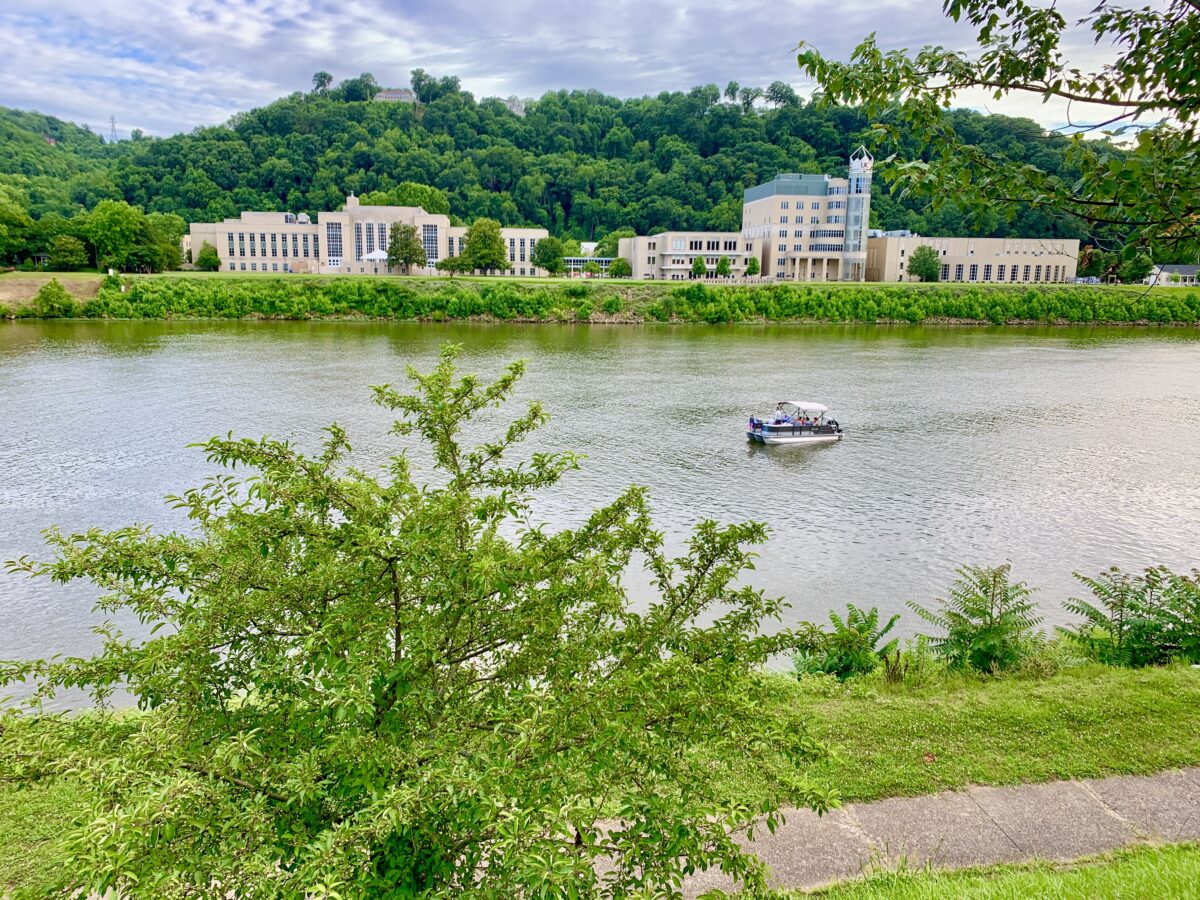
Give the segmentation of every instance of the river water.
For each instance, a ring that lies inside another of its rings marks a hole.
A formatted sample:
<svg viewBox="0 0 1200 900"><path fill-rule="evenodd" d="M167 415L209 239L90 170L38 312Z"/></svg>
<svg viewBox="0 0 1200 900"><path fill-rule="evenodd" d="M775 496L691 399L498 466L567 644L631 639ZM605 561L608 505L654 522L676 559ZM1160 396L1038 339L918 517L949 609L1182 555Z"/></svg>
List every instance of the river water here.
<svg viewBox="0 0 1200 900"><path fill-rule="evenodd" d="M701 518L765 520L773 533L749 581L791 602L789 620L818 619L849 601L901 613L906 600L930 601L944 591L959 564L1012 562L1015 575L1038 587L1048 625L1069 621L1061 600L1080 593L1070 573L1162 563L1181 568L1200 565L1200 330L946 328L850 326L540 326L365 323L44 323L0 324L0 561L40 551L40 530L54 523L67 530L145 522L164 529L185 524L161 498L200 483L212 470L192 443L218 433L288 438L315 449L323 425L335 420L349 431L359 467L378 466L403 443L387 433L391 418L372 404L368 384L402 381L405 363L429 367L444 341L464 345L463 368L492 375L516 357L530 361L518 397L543 400L553 418L530 448L572 449L587 455L582 469L540 500L536 512L551 525L572 524L634 482L649 486L656 522L676 547ZM0 571L0 659L84 652L96 647L91 589L28 580ZM748 446L742 428L750 413L767 414L783 397L825 402L847 430L846 441L816 448ZM899 630L911 634L918 622L907 613Z"/></svg>

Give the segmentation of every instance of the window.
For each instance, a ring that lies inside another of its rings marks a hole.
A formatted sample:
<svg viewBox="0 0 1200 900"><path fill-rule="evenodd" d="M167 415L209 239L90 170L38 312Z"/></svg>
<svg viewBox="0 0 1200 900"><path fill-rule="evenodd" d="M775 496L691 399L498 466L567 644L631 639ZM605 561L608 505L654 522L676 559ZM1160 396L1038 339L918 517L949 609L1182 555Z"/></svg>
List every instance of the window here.
<svg viewBox="0 0 1200 900"><path fill-rule="evenodd" d="M814 225L819 224L819 217L817 216L811 216L810 219L810 224Z"/></svg>
<svg viewBox="0 0 1200 900"><path fill-rule="evenodd" d="M509 238L508 243L508 257L509 261L515 261L516 253L516 243L515 238Z"/></svg>
<svg viewBox="0 0 1200 900"><path fill-rule="evenodd" d="M260 256L266 257L267 253L267 241L265 233L260 233Z"/></svg>
<svg viewBox="0 0 1200 900"><path fill-rule="evenodd" d="M1035 268L1034 282L1040 282L1042 279L1042 266L1038 264Z"/></svg>
<svg viewBox="0 0 1200 900"><path fill-rule="evenodd" d="M811 233L810 237L815 238L844 238L845 234L843 229L814 229Z"/></svg>
<svg viewBox="0 0 1200 900"><path fill-rule="evenodd" d="M320 258L319 241L319 235L315 234L313 236L313 258Z"/></svg>
<svg viewBox="0 0 1200 900"><path fill-rule="evenodd" d="M1031 268L1030 264L1023 267L1023 276L1022 281L1027 282L1030 280Z"/></svg>
<svg viewBox="0 0 1200 900"><path fill-rule="evenodd" d="M941 281L949 281L949 265L944 263L941 267L940 278Z"/></svg>
<svg viewBox="0 0 1200 900"><path fill-rule="evenodd" d="M725 240L723 249L727 251L737 251L737 244L736 240Z"/></svg>
<svg viewBox="0 0 1200 900"><path fill-rule="evenodd" d="M810 245L810 252L840 252L844 249L842 243L814 243Z"/></svg>
<svg viewBox="0 0 1200 900"><path fill-rule="evenodd" d="M1018 279L1018 266L1014 263L1010 268L1010 282L1016 282Z"/></svg>
<svg viewBox="0 0 1200 900"><path fill-rule="evenodd" d="M519 258L521 262L525 262L526 258L526 238L521 238L519 242ZM525 274L523 268L520 274Z"/></svg>
<svg viewBox="0 0 1200 900"><path fill-rule="evenodd" d="M293 232L292 237L292 257L299 257L298 244L299 236ZM307 245L307 234L305 240Z"/></svg>
<svg viewBox="0 0 1200 900"><path fill-rule="evenodd" d="M274 257L278 256L277 239L277 233L271 233L271 256Z"/></svg>
<svg viewBox="0 0 1200 900"><path fill-rule="evenodd" d="M780 223L783 224L787 224L788 222L788 216L784 215L780 217Z"/></svg>
<svg viewBox="0 0 1200 900"><path fill-rule="evenodd" d="M278 271L278 263L273 262L271 265L272 271Z"/></svg>
<svg viewBox="0 0 1200 900"><path fill-rule="evenodd" d="M361 223L354 223L354 261L361 261L363 257L363 240L362 227Z"/></svg>
<svg viewBox="0 0 1200 900"><path fill-rule="evenodd" d="M331 265L340 266L344 253L342 229L341 223L327 223L326 236L326 250ZM304 256L308 257L307 235L305 241Z"/></svg>
<svg viewBox="0 0 1200 900"><path fill-rule="evenodd" d="M386 251L390 242L390 238L387 227L384 223L377 223L377 245L379 249Z"/></svg>
<svg viewBox="0 0 1200 900"><path fill-rule="evenodd" d="M778 250L781 254L786 252L786 244L779 244L778 246Z"/></svg>
<svg viewBox="0 0 1200 900"><path fill-rule="evenodd" d="M969 268L969 276L968 281L974 282L978 280L978 264L972 264Z"/></svg>
<svg viewBox="0 0 1200 900"><path fill-rule="evenodd" d="M425 251L428 264L432 266L439 259L438 236L438 226L431 224L422 224L422 243Z"/></svg>
<svg viewBox="0 0 1200 900"><path fill-rule="evenodd" d="M955 267L955 271L954 280L960 282L963 280L964 264L957 264Z"/></svg>
<svg viewBox="0 0 1200 900"><path fill-rule="evenodd" d="M803 248L803 244L794 244L793 247L793 251L798 253L802 252Z"/></svg>
<svg viewBox="0 0 1200 900"><path fill-rule="evenodd" d="M789 208L789 201L785 200L781 202L781 209L785 210Z"/></svg>
<svg viewBox="0 0 1200 900"><path fill-rule="evenodd" d="M992 281L992 275L993 267L990 263L984 266L983 281L988 282Z"/></svg>
<svg viewBox="0 0 1200 900"><path fill-rule="evenodd" d="M997 267L997 281L1002 282L1005 280L1006 268L1006 264L999 264Z"/></svg>
<svg viewBox="0 0 1200 900"><path fill-rule="evenodd" d="M233 233L227 233L228 245L228 256L231 257L235 256L234 239Z"/></svg>
<svg viewBox="0 0 1200 900"><path fill-rule="evenodd" d="M830 215L826 217L826 222L830 224L840 224L844 223L844 217L840 215Z"/></svg>
<svg viewBox="0 0 1200 900"><path fill-rule="evenodd" d="M250 270L253 271L257 271L257 263L255 262L251 262L250 265Z"/></svg>
<svg viewBox="0 0 1200 900"><path fill-rule="evenodd" d="M240 266L240 270L245 272L246 268L246 263L241 261Z"/></svg>
<svg viewBox="0 0 1200 900"><path fill-rule="evenodd" d="M256 253L255 234L250 232L249 237L249 253L250 257L255 257Z"/></svg>
<svg viewBox="0 0 1200 900"><path fill-rule="evenodd" d="M674 251L682 251L684 248L684 239L672 239L672 244L671 249Z"/></svg>
<svg viewBox="0 0 1200 900"><path fill-rule="evenodd" d="M702 241L698 240L690 240L688 248L691 251L698 251L702 249Z"/></svg>
<svg viewBox="0 0 1200 900"><path fill-rule="evenodd" d="M282 257L286 259L289 255L288 248L288 236L286 233L282 235L281 240ZM296 238L293 234L293 240Z"/></svg>
<svg viewBox="0 0 1200 900"><path fill-rule="evenodd" d="M706 242L705 250L710 251L715 251L719 250L719 241L715 240L710 240Z"/></svg>
<svg viewBox="0 0 1200 900"><path fill-rule="evenodd" d="M818 210L820 207L820 203L815 201L811 203L811 209L814 210Z"/></svg>
<svg viewBox="0 0 1200 900"><path fill-rule="evenodd" d="M236 263L234 262L229 262L228 266L229 270L233 271L236 270Z"/></svg>
<svg viewBox="0 0 1200 900"><path fill-rule="evenodd" d="M827 204L827 209L846 209L846 201L832 201Z"/></svg>
<svg viewBox="0 0 1200 900"><path fill-rule="evenodd" d="M366 226L366 253L368 254L373 252L375 248L375 231L369 222Z"/></svg>
<svg viewBox="0 0 1200 900"><path fill-rule="evenodd" d="M797 238L803 238L803 230L798 229L793 232L793 236Z"/></svg>

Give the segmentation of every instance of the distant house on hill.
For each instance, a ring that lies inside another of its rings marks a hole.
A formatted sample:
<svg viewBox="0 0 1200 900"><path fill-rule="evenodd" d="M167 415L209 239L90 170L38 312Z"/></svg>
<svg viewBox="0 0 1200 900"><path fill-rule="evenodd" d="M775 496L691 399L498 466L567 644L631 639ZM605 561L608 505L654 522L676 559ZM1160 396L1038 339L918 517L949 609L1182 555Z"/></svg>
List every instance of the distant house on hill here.
<svg viewBox="0 0 1200 900"><path fill-rule="evenodd" d="M378 91L374 96L374 100L379 101L409 103L415 103L417 98L414 91L409 88L386 88Z"/></svg>
<svg viewBox="0 0 1200 900"><path fill-rule="evenodd" d="M1164 264L1166 265L1155 265L1150 274L1145 280L1146 284L1152 285L1174 287L1195 287L1200 281L1200 265Z"/></svg>
<svg viewBox="0 0 1200 900"><path fill-rule="evenodd" d="M506 107L510 112L519 117L523 117L526 112L526 104L532 102L532 98L523 99L513 95L506 98L498 97L488 97L483 99L488 100L496 100Z"/></svg>

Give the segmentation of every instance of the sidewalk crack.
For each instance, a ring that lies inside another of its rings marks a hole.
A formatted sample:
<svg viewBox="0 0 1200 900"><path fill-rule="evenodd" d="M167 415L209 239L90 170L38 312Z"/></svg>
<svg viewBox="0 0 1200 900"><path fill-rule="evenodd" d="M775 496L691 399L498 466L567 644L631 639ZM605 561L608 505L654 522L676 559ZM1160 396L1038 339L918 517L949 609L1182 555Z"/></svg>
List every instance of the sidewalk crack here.
<svg viewBox="0 0 1200 900"><path fill-rule="evenodd" d="M1004 836L1017 851L1021 853L1026 852L993 816L981 805L971 789L967 789L966 794L976 806L984 815Z"/></svg>

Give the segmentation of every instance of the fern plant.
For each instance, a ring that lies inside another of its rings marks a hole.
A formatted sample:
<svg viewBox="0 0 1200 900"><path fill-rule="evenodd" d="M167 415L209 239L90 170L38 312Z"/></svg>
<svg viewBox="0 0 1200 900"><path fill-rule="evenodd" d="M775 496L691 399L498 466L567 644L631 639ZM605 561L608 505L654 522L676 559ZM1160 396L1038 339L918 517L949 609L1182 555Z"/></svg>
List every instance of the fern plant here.
<svg viewBox="0 0 1200 900"><path fill-rule="evenodd" d="M1161 664L1177 656L1194 662L1200 659L1200 572L1194 572L1192 577L1177 575L1164 567L1150 567L1141 575L1132 575L1112 566L1094 578L1075 573L1075 577L1091 591L1094 601L1072 598L1064 603L1064 607L1084 620L1072 629L1060 629L1080 645L1089 656L1105 664L1133 667Z"/></svg>
<svg viewBox="0 0 1200 900"><path fill-rule="evenodd" d="M881 646L880 642L892 630L900 616L894 614L881 628L879 610L874 607L868 610L861 609L852 604L847 604L847 612L844 618L833 612L829 614L833 629L826 633L812 626L809 633L818 637L795 662L797 672L833 674L840 680L872 671L879 665L882 658L896 649L897 642L894 638Z"/></svg>
<svg viewBox="0 0 1200 900"><path fill-rule="evenodd" d="M993 567L964 566L956 570L956 579L937 610L927 609L910 600L908 606L923 620L943 630L946 634L929 636L930 647L953 668L968 668L987 673L995 673L1012 667L1018 663L1036 638L1036 627L1042 621L1032 597L1035 591L1023 582L1010 582L1010 564Z"/></svg>

